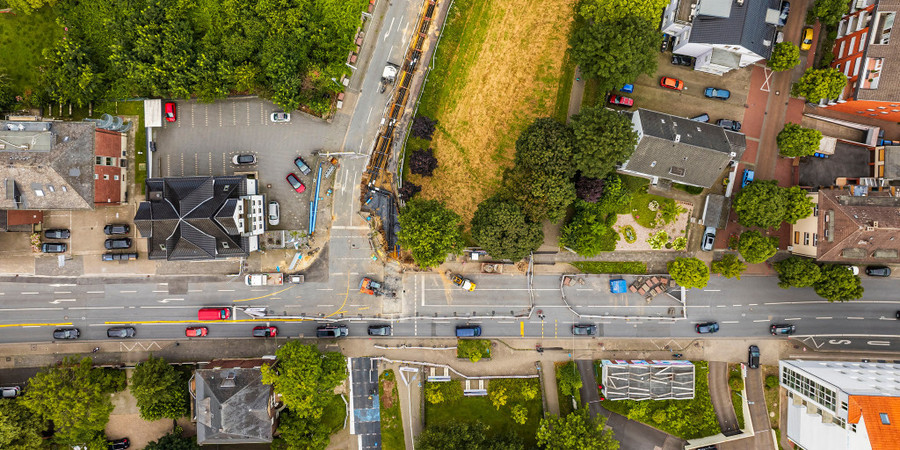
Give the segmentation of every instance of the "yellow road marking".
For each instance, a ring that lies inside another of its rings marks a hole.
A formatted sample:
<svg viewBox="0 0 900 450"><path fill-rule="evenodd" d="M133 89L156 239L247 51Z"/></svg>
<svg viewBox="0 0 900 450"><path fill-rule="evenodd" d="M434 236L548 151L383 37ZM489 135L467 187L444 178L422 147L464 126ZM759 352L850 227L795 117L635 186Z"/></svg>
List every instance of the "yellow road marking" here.
<svg viewBox="0 0 900 450"><path fill-rule="evenodd" d="M554 322L554 337L558 337L558 319L555 319Z"/></svg>
<svg viewBox="0 0 900 450"><path fill-rule="evenodd" d="M252 298L233 300L233 302L244 302L256 300L265 298L279 294L293 288L295 286L289 286L289 287L276 292L261 296Z"/></svg>
<svg viewBox="0 0 900 450"><path fill-rule="evenodd" d="M241 322L257 322L280 321L284 322L291 321L310 321L314 319L286 318L281 318L263 317L265 318L249 319L223 320L202 321L204 320L178 320L166 321L162 320L156 321L108 321L102 323L109 325L140 324L195 324L199 323L204 325L209 324Z"/></svg>
<svg viewBox="0 0 900 450"><path fill-rule="evenodd" d="M371 308L367 306L365 307L359 307L358 310L367 310Z"/></svg>
<svg viewBox="0 0 900 450"><path fill-rule="evenodd" d="M0 325L0 328L17 327L40 326L70 326L74 323L24 323L22 324L6 324Z"/></svg>
<svg viewBox="0 0 900 450"><path fill-rule="evenodd" d="M520 321L520 333L521 337L524 337L524 321Z"/></svg>
<svg viewBox="0 0 900 450"><path fill-rule="evenodd" d="M330 317L346 312L343 308L347 303L349 297L350 281L350 276L348 275L347 289L345 293L345 297L341 305L336 312L332 313L324 317Z"/></svg>

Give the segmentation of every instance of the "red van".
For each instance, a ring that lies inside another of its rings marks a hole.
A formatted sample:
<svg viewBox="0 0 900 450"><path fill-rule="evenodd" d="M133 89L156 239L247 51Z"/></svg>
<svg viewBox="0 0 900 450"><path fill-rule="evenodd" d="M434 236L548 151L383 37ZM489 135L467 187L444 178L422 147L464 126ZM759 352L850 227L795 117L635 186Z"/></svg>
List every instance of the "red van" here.
<svg viewBox="0 0 900 450"><path fill-rule="evenodd" d="M227 320L230 316L230 308L201 308L198 313L198 320Z"/></svg>

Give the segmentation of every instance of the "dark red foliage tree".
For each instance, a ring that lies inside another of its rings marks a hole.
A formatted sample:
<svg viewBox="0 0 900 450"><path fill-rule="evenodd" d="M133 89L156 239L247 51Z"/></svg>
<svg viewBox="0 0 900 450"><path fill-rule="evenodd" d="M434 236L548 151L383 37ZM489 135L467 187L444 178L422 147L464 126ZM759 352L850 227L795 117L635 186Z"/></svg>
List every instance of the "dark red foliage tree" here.
<svg viewBox="0 0 900 450"><path fill-rule="evenodd" d="M411 133L412 137L420 138L424 139L431 140L436 127L437 121L421 115L419 115L414 118Z"/></svg>
<svg viewBox="0 0 900 450"><path fill-rule="evenodd" d="M605 180L603 179L584 177L580 177L576 182L576 195L582 200L593 203L597 202L602 196L605 186Z"/></svg>
<svg viewBox="0 0 900 450"><path fill-rule="evenodd" d="M437 168L438 164L436 157L434 156L431 148L424 150L415 150L410 156L408 161L411 172L418 175L431 176L434 170Z"/></svg>
<svg viewBox="0 0 900 450"><path fill-rule="evenodd" d="M401 199L405 201L409 200L416 194L421 191L421 186L415 184L408 181L405 181L403 185L399 190L399 194Z"/></svg>

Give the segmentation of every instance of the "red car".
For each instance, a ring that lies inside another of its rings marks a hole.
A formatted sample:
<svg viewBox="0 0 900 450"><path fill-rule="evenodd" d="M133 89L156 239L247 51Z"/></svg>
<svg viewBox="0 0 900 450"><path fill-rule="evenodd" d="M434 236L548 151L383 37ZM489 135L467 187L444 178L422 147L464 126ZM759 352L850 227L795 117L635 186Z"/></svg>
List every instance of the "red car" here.
<svg viewBox="0 0 900 450"><path fill-rule="evenodd" d="M681 80L669 77L662 77L660 81L660 86L666 88L680 91L684 89L684 84Z"/></svg>
<svg viewBox="0 0 900 450"><path fill-rule="evenodd" d="M623 96L619 95L610 95L608 102L613 105L616 105L630 107L634 105L634 100L628 97Z"/></svg>
<svg viewBox="0 0 900 450"><path fill-rule="evenodd" d="M168 122L176 122L176 104L172 102L165 103L165 117Z"/></svg>
<svg viewBox="0 0 900 450"><path fill-rule="evenodd" d="M185 333L186 337L202 337L207 336L208 332L208 327L187 327Z"/></svg>
<svg viewBox="0 0 900 450"><path fill-rule="evenodd" d="M277 337L277 327L271 326L258 326L253 328L252 333L252 337Z"/></svg>
<svg viewBox="0 0 900 450"><path fill-rule="evenodd" d="M306 188L305 186L294 173L290 173L286 178L286 179L294 189L298 193L303 193Z"/></svg>

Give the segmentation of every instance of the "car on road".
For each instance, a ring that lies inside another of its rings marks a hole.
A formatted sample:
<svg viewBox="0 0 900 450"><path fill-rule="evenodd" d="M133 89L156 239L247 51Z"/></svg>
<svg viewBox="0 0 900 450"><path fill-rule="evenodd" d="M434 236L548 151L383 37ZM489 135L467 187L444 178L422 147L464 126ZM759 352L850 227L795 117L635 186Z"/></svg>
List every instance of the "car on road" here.
<svg viewBox="0 0 900 450"><path fill-rule="evenodd" d="M176 122L176 104L173 102L167 102L165 105L165 115L166 121L171 122Z"/></svg>
<svg viewBox="0 0 900 450"><path fill-rule="evenodd" d="M630 107L634 105L634 100L626 96L610 94L608 101L609 104L614 105Z"/></svg>
<svg viewBox="0 0 900 450"><path fill-rule="evenodd" d="M76 328L62 328L54 330L53 334L53 338L56 339L74 340L79 338L81 332Z"/></svg>
<svg viewBox="0 0 900 450"><path fill-rule="evenodd" d="M476 337L481 336L482 332L482 328L478 325L463 325L456 327L455 331L458 338L467 337Z"/></svg>
<svg viewBox="0 0 900 450"><path fill-rule="evenodd" d="M867 266L865 269L865 274L869 276L876 277L889 277L891 274L891 268L884 266Z"/></svg>
<svg viewBox="0 0 900 450"><path fill-rule="evenodd" d="M741 129L741 122L727 119L719 119L715 124L719 126L728 129L732 131L739 132Z"/></svg>
<svg viewBox="0 0 900 450"><path fill-rule="evenodd" d="M690 120L700 122L706 123L709 122L710 118L708 114L706 113L702 113L702 114L690 118Z"/></svg>
<svg viewBox="0 0 900 450"><path fill-rule="evenodd" d="M573 335L580 336L591 336L595 335L596 331L596 326L591 324L574 324L572 327L572 331Z"/></svg>
<svg viewBox="0 0 900 450"><path fill-rule="evenodd" d="M112 327L107 330L107 334L108 338L130 338L134 337L136 333L135 328L131 327Z"/></svg>
<svg viewBox="0 0 900 450"><path fill-rule="evenodd" d="M49 229L44 232L45 238L50 239L70 239L70 230L66 229Z"/></svg>
<svg viewBox="0 0 900 450"><path fill-rule="evenodd" d="M304 175L308 175L312 172L310 168L301 157L297 157L296 159L295 157L294 163L301 172Z"/></svg>
<svg viewBox="0 0 900 450"><path fill-rule="evenodd" d="M770 334L775 335L789 335L794 334L795 330L796 330L796 326L792 324L772 324L770 327Z"/></svg>
<svg viewBox="0 0 900 450"><path fill-rule="evenodd" d="M754 179L755 173L753 170L749 169L745 169L743 173L742 181L741 186L743 188L747 187Z"/></svg>
<svg viewBox="0 0 900 450"><path fill-rule="evenodd" d="M367 331L369 336L390 336L392 333L391 325L385 324L378 324L374 325L370 325Z"/></svg>
<svg viewBox="0 0 900 450"><path fill-rule="evenodd" d="M290 173L286 178L286 179L292 187L297 193L302 193L306 190L305 186L294 173Z"/></svg>
<svg viewBox="0 0 900 450"><path fill-rule="evenodd" d="M716 234L716 228L711 226L707 226L704 233L702 240L701 250L706 251L712 251L714 245Z"/></svg>
<svg viewBox="0 0 900 450"><path fill-rule="evenodd" d="M120 439L111 440L109 439L107 440L108 444L108 450L122 450L126 449L130 447L130 442L128 438L122 438Z"/></svg>
<svg viewBox="0 0 900 450"><path fill-rule="evenodd" d="M117 235L126 234L130 232L130 226L126 224L109 224L104 227L104 233L107 235Z"/></svg>
<svg viewBox="0 0 900 450"><path fill-rule="evenodd" d="M20 395L22 389L18 386L11 386L9 387L4 387L0 388L0 397L5 398L14 398Z"/></svg>
<svg viewBox="0 0 900 450"><path fill-rule="evenodd" d="M697 333L702 334L708 334L717 332L719 330L719 326L717 322L706 322L704 323L700 323L695 325L695 329Z"/></svg>
<svg viewBox="0 0 900 450"><path fill-rule="evenodd" d="M257 326L252 329L252 337L277 337L277 327L271 326Z"/></svg>
<svg viewBox="0 0 900 450"><path fill-rule="evenodd" d="M63 243L43 243L40 250L44 253L62 253L66 252L67 248L67 244Z"/></svg>
<svg viewBox="0 0 900 450"><path fill-rule="evenodd" d="M672 65L690 66L694 66L694 58L689 56L683 55L673 54L671 61Z"/></svg>
<svg viewBox="0 0 900 450"><path fill-rule="evenodd" d="M106 249L110 250L117 249L129 249L132 245L132 240L129 238L118 238L114 239L106 239L104 244Z"/></svg>
<svg viewBox="0 0 900 450"><path fill-rule="evenodd" d="M790 7L790 3L787 1L783 1L781 4L781 11L780 15L778 19L778 26L785 26L787 20L789 15Z"/></svg>
<svg viewBox="0 0 900 450"><path fill-rule="evenodd" d="M751 369L755 369L759 368L759 364L760 352L758 346L754 345L750 345L748 351L748 364Z"/></svg>
<svg viewBox="0 0 900 450"><path fill-rule="evenodd" d="M720 89L711 87L707 87L704 94L706 98L711 98L723 100L728 100L730 97L730 91L724 89Z"/></svg>
<svg viewBox="0 0 900 450"><path fill-rule="evenodd" d="M226 307L209 307L207 308L201 308L198 312L198 320L225 320L231 317L231 310Z"/></svg>
<svg viewBox="0 0 900 450"><path fill-rule="evenodd" d="M810 50L813 42L814 30L810 27L805 27L802 35L800 49L802 51L806 51Z"/></svg>
<svg viewBox="0 0 900 450"><path fill-rule="evenodd" d="M233 164L238 165L252 165L257 163L257 159L255 155L249 154L243 154L239 155L235 155L232 159Z"/></svg>
<svg viewBox="0 0 900 450"><path fill-rule="evenodd" d="M675 90L679 90L679 91L684 89L684 84L681 80L669 77L662 77L660 80L660 86L666 88Z"/></svg>
<svg viewBox="0 0 900 450"><path fill-rule="evenodd" d="M186 337L203 337L207 336L208 332L208 327L187 327L185 333Z"/></svg>
<svg viewBox="0 0 900 450"><path fill-rule="evenodd" d="M290 122L291 117L289 113L285 112L273 112L270 116L271 121L277 123L283 123Z"/></svg>
<svg viewBox="0 0 900 450"><path fill-rule="evenodd" d="M316 338L338 338L347 336L349 333L348 327L345 325L325 325L317 327L316 332Z"/></svg>
<svg viewBox="0 0 900 450"><path fill-rule="evenodd" d="M269 225L274 226L278 225L280 222L280 208L278 202L273 200L268 203L268 221Z"/></svg>

